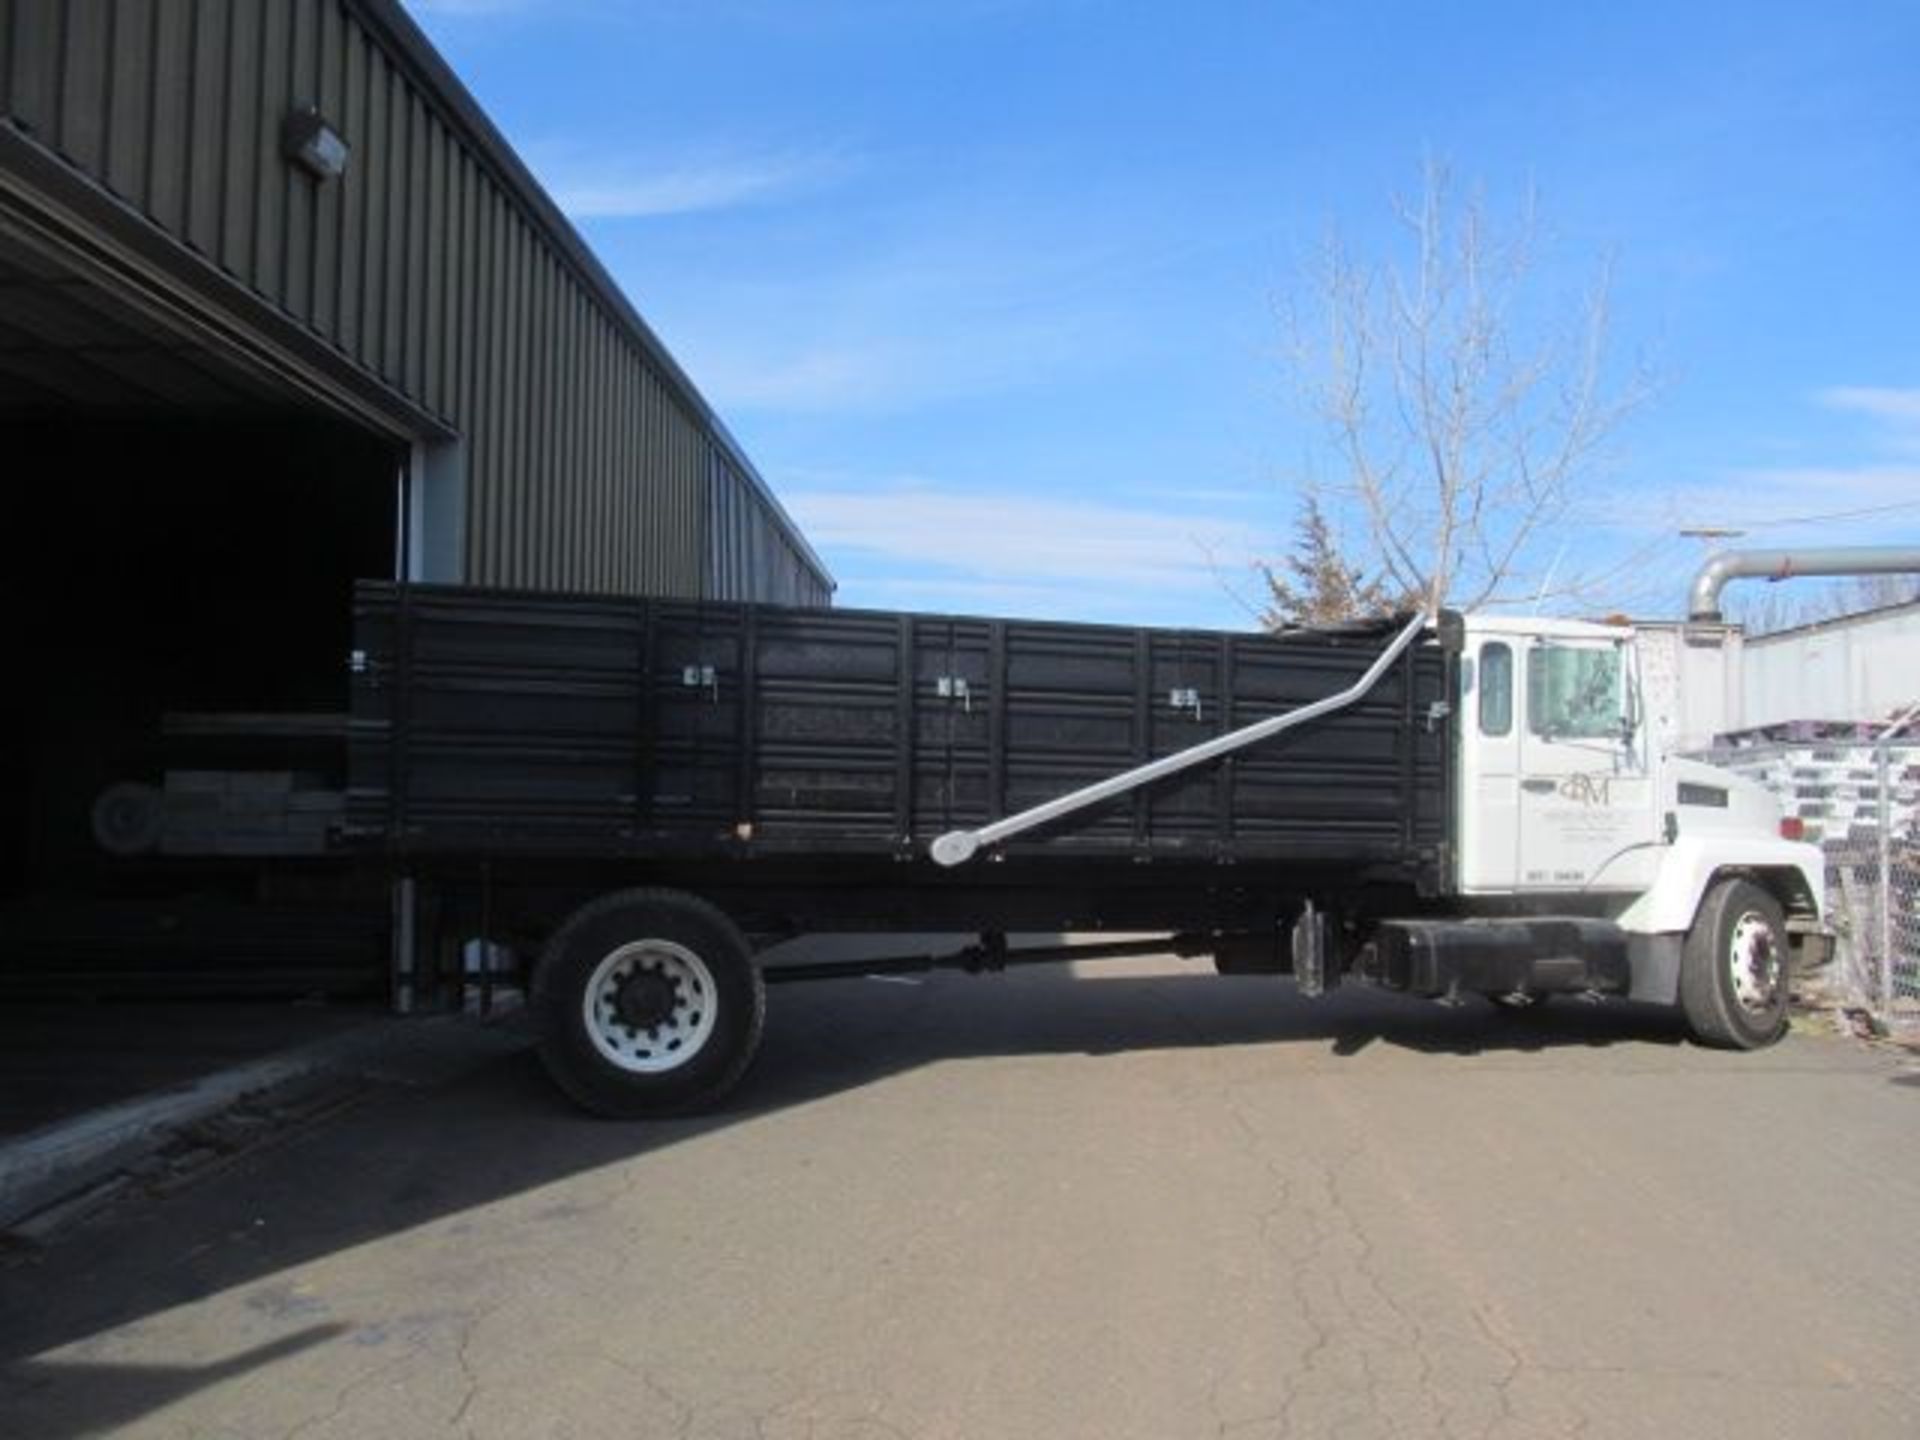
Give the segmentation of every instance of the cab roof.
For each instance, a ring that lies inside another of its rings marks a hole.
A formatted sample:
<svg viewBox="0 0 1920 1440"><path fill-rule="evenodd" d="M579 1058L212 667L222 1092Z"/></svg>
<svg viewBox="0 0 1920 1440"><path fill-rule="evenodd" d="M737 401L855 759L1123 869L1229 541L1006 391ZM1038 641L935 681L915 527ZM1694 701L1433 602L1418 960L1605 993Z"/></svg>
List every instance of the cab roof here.
<svg viewBox="0 0 1920 1440"><path fill-rule="evenodd" d="M1515 637L1536 637L1557 639L1624 640L1633 636L1634 628L1631 624L1612 624L1551 617L1478 613L1464 616L1466 628L1470 635L1488 634Z"/></svg>

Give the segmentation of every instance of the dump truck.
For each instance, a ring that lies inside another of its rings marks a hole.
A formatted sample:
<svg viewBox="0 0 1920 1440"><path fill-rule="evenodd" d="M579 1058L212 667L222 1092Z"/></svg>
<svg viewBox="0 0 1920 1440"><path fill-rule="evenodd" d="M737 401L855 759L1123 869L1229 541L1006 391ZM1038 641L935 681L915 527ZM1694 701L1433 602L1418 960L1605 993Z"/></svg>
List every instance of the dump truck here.
<svg viewBox="0 0 1920 1440"><path fill-rule="evenodd" d="M1303 997L1358 983L1447 1003L1478 995L1512 1008L1567 995L1674 1006L1702 1044L1751 1050L1784 1033L1793 957L1825 944L1822 860L1759 785L1661 749L1632 624L1436 613L1288 633L1243 633L371 583L358 587L343 845L396 877L421 944L493 944L535 955L528 983L545 1068L574 1101L613 1117L679 1112L715 1103L748 1069L764 1027L766 985L948 967L973 971L1155 951L1210 957L1220 973L1288 977ZM943 953L766 967L757 956L800 933L945 931L977 938ZM1021 948L1007 937L1034 932L1089 939Z"/></svg>

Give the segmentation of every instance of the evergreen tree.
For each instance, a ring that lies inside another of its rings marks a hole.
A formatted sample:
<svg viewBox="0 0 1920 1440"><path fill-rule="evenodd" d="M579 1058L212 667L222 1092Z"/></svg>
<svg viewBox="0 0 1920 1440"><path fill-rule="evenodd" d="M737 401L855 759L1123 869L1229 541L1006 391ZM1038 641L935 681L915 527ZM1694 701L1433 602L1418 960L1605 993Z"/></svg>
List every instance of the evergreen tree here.
<svg viewBox="0 0 1920 1440"><path fill-rule="evenodd" d="M1294 549L1280 570L1261 561L1258 567L1270 592L1260 618L1264 627L1276 630L1317 626L1384 615L1399 607L1379 579L1368 579L1361 568L1347 563L1317 497L1310 492L1302 500Z"/></svg>

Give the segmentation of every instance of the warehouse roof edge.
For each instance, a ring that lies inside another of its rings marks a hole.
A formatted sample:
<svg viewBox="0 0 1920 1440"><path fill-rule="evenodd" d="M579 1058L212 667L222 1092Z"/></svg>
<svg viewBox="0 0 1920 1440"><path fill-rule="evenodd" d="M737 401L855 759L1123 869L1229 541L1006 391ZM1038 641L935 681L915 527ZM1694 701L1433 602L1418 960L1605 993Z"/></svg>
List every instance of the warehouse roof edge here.
<svg viewBox="0 0 1920 1440"><path fill-rule="evenodd" d="M553 242L580 278L634 336L687 404L710 429L776 518L788 540L832 586L831 572L785 509L740 443L566 216L399 0L344 0L413 72L423 90L443 105L447 117L494 170L506 189Z"/></svg>

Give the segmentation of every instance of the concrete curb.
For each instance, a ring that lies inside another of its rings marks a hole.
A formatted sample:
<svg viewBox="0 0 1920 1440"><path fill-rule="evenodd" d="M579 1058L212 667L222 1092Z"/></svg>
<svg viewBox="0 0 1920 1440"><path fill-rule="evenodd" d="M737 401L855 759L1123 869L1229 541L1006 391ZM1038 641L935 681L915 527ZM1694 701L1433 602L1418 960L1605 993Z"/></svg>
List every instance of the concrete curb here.
<svg viewBox="0 0 1920 1440"><path fill-rule="evenodd" d="M414 1019L386 1018L276 1054L218 1071L185 1085L59 1121L0 1144L0 1231L106 1178L159 1147L181 1129L221 1113L244 1099L313 1078L359 1076L378 1082L418 1085L435 1084L526 1042L506 1028L449 1015Z"/></svg>

